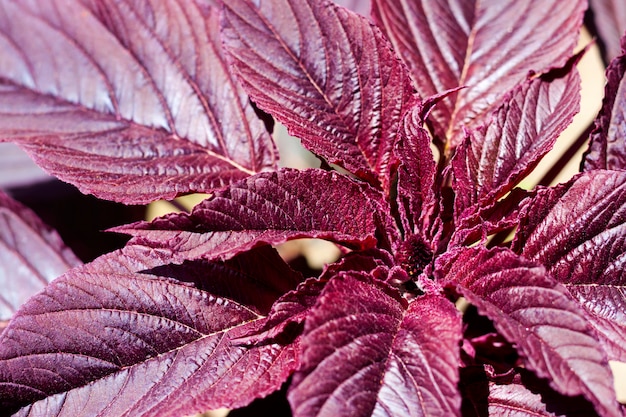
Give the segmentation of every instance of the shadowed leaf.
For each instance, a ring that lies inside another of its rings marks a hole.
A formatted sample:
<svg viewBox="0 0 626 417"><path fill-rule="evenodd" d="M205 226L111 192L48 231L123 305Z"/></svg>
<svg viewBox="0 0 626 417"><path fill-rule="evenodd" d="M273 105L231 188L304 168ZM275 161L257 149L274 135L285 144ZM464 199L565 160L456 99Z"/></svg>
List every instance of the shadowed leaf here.
<svg viewBox="0 0 626 417"><path fill-rule="evenodd" d="M598 344L593 331L587 323L586 315L563 286L547 274L544 268L505 249L488 250L481 247L462 250L453 262L449 264L446 278L469 302L477 307L479 312L491 319L497 331L515 346L526 367L536 373L538 377L548 379L551 387L559 393L569 396L582 395L592 403L599 415L617 417L622 415L615 397L612 374L605 353Z"/></svg>
<svg viewBox="0 0 626 417"><path fill-rule="evenodd" d="M267 345L256 349L231 345L231 340L261 327L264 319L243 305L175 280L136 272L136 268L155 267L162 262L157 257L143 258L146 254L154 255L154 250L143 251L130 248L101 257L91 263L68 272L23 306L0 336L0 405L4 411L22 407L16 415L39 415L54 416L81 410L81 415L117 416L121 415L180 416L224 406L235 407L242 406L277 389L297 365L294 346Z"/></svg>

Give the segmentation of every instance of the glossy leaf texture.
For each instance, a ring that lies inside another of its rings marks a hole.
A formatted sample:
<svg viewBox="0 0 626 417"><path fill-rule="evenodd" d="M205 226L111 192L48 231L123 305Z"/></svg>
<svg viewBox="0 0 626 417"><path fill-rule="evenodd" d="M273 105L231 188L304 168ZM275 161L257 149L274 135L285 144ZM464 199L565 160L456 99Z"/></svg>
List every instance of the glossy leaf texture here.
<svg viewBox="0 0 626 417"><path fill-rule="evenodd" d="M357 176L374 184L379 182L388 190L391 172L389 164L392 150L404 110L414 101L413 90L406 68L392 51L388 41L367 19L327 0L282 0L263 2L258 6L247 0L225 1L222 35L233 65L233 70L246 90L260 107L286 126L291 134L301 139L304 146L330 163L338 164Z"/></svg>
<svg viewBox="0 0 626 417"><path fill-rule="evenodd" d="M606 72L607 82L602 107L594 123L594 129L590 136L590 144L583 161L583 170L588 171L594 169L626 169L626 145L624 139L626 135L626 80L623 76L626 72L626 34L622 39L622 53L612 60Z"/></svg>
<svg viewBox="0 0 626 417"><path fill-rule="evenodd" d="M422 113L420 107L415 107L405 114L399 141L396 145L396 154L399 160L397 187L397 200L404 230L406 234L420 234L424 237L432 238L433 233L430 227L437 208L438 202L435 187L436 165L433 153L430 147L431 137L423 127Z"/></svg>
<svg viewBox="0 0 626 417"><path fill-rule="evenodd" d="M275 167L276 153L272 141L245 94L232 78L222 55L217 7L200 1L78 1L67 3L59 0L15 2L4 0L0 4L0 79L0 141L16 141L47 171L87 193L125 203L144 203L193 191L208 191L263 170Z"/></svg>
<svg viewBox="0 0 626 417"><path fill-rule="evenodd" d="M161 416L187 415L223 406L238 407L276 390L297 365L296 346L266 345L252 348L234 345L231 340L262 326L264 319L249 308L231 299L204 291L192 284L140 272L136 268L155 267L162 262L154 250L126 249L106 255L91 263L68 272L26 303L15 316L0 337L0 404L4 412L19 409L16 415L74 416L79 409L81 415L118 416L122 415ZM210 269L203 280L212 280ZM247 264L250 271L256 266Z"/></svg>
<svg viewBox="0 0 626 417"><path fill-rule="evenodd" d="M449 301L437 295L427 295L408 306L383 284L375 281L367 273L345 272L333 278L326 286L317 304L307 319L302 340L302 368L295 374L288 396L294 416L371 416L376 415L401 416L460 415L460 396L457 391L459 354L458 344L461 336L460 315Z"/></svg>
<svg viewBox="0 0 626 417"><path fill-rule="evenodd" d="M542 263L555 278L566 286L572 295L577 298L588 314L587 320L592 324L611 360L626 360L626 240L626 172L597 170L579 175L564 185L539 191L521 214L519 228L512 247L524 256Z"/></svg>
<svg viewBox="0 0 626 417"><path fill-rule="evenodd" d="M341 174L314 169L301 171L289 169L283 169L277 172L259 174L217 192L196 206L191 214L184 213L168 215L150 222L141 222L116 228L111 230L132 235L131 244L138 244L171 250L172 262L179 263L187 260L228 258L262 244L277 244L295 238L322 238L356 248L366 249L375 245L375 233L377 229L376 212L377 205L369 200L374 190L367 191L367 186L356 182Z"/></svg>
<svg viewBox="0 0 626 417"><path fill-rule="evenodd" d="M532 170L552 147L561 133L572 122L574 115L579 112L580 89L580 78L572 60L566 68L555 70L543 76L527 80L508 93L485 127L481 127L472 133L460 146L452 162L452 166L455 179L455 217L461 218L466 210L472 213L483 207L491 206L507 193Z"/></svg>
<svg viewBox="0 0 626 417"><path fill-rule="evenodd" d="M626 30L626 3L620 0L589 0L591 11L592 9L594 23L603 44L605 62L609 62L616 57L620 55L623 48L620 47L620 39Z"/></svg>
<svg viewBox="0 0 626 417"><path fill-rule="evenodd" d="M605 352L598 343L594 332L588 324L584 311L562 285L549 275L543 266L519 256L507 249L488 250L478 247L461 250L458 255L447 267L446 280L484 315L491 319L498 332L515 346L527 369L532 371L540 378L546 378L554 390L566 396L583 396L592 403L600 416L622 416L613 387L613 378Z"/></svg>
<svg viewBox="0 0 626 417"><path fill-rule="evenodd" d="M465 0L441 1L373 0L373 16L408 67L422 97L427 97L460 87L467 87L451 95L434 109L430 122L437 141L451 149L463 142L462 126L474 127L485 123L498 106L503 95L527 77L528 71L542 72L549 68L562 66L573 52L586 4L584 0L563 2L558 0L506 1L495 0L491 1Z"/></svg>
<svg viewBox="0 0 626 417"><path fill-rule="evenodd" d="M58 233L42 222L34 212L11 198L0 190L0 289L0 331L15 312L27 299L44 288L49 282L61 275L73 266L81 265L80 261L62 241Z"/></svg>

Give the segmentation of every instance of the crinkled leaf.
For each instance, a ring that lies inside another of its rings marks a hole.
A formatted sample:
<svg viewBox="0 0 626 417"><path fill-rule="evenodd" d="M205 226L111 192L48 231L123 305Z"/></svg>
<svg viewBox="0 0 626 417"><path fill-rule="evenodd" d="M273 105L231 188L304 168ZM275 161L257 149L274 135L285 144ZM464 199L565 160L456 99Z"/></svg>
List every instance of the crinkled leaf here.
<svg viewBox="0 0 626 417"><path fill-rule="evenodd" d="M137 267L156 266L159 258L141 259L142 252L131 248L123 253L115 252L68 272L26 303L15 316L0 337L0 407L6 411L22 407L17 415L59 415L64 413L108 416L131 415L178 416L220 407L237 407L276 390L297 365L295 345L283 346L273 344L252 348L233 345L230 340L259 328L264 320L251 310L235 302L172 279L135 272Z"/></svg>
<svg viewBox="0 0 626 417"><path fill-rule="evenodd" d="M374 249L369 251L351 252L337 262L327 266L319 277L309 279L302 283L294 290L289 292L274 303L261 332L242 338L240 343L261 343L270 340L289 340L301 333L306 318L316 303L325 286L333 276L346 271L360 271L366 273L370 273L375 277L384 281L388 276L389 269L387 266L393 262L387 252Z"/></svg>
<svg viewBox="0 0 626 417"><path fill-rule="evenodd" d="M302 366L295 376L288 396L295 416L331 415L336 416L365 416L378 415L401 416L460 415L460 397L457 391L459 354L458 345L461 335L461 321L458 313L450 302L440 296L428 295L418 299L407 307L395 292L362 273L344 273L332 279L326 286L316 306L307 319L302 344Z"/></svg>
<svg viewBox="0 0 626 417"><path fill-rule="evenodd" d="M626 169L626 146L624 138L626 137L626 80L623 76L626 72L626 34L622 39L622 53L612 61L606 71L607 81L602 107L594 123L594 129L591 134L589 148L584 156L583 165L583 170L588 171L594 169ZM626 14L626 5L624 9Z"/></svg>
<svg viewBox="0 0 626 417"><path fill-rule="evenodd" d="M431 223L431 219L436 210L437 200L434 189L436 166L433 154L430 145L431 140L429 134L423 127L423 121L420 107L416 106L406 113L401 131L400 139L396 147L396 154L400 161L400 165L398 169L398 206L405 232L415 234L419 233L425 236L433 237L428 229Z"/></svg>
<svg viewBox="0 0 626 417"><path fill-rule="evenodd" d="M281 0L260 2L258 7L246 0L232 0L225 2L222 34L236 73L245 89L262 109L270 113L286 126L291 134L301 139L304 146L332 163L338 164L360 177L371 182L380 181L387 189L390 175L389 160L404 109L411 100L413 90L406 68L394 54L388 42L376 27L360 16L327 0Z"/></svg>
<svg viewBox="0 0 626 417"><path fill-rule="evenodd" d="M508 249L490 250L478 247L461 251L454 261L449 263L446 278L469 302L477 307L479 312L492 320L495 327L508 341L515 345L526 367L536 373L539 378L548 378L551 387L561 394L571 396L582 395L591 402L601 416L622 416L613 387L613 379L606 355L599 345L583 311L563 286L550 276L542 266L518 256Z"/></svg>
<svg viewBox="0 0 626 417"><path fill-rule="evenodd" d="M126 203L143 203L192 191L207 191L267 168L274 167L276 157L274 147L264 125L257 117L247 97L229 74L221 50L217 9L199 1L161 0L141 1L137 0L86 2L39 1L15 2L4 0L0 3L0 112L0 141L16 141L47 171L77 186L84 192Z"/></svg>
<svg viewBox="0 0 626 417"><path fill-rule="evenodd" d="M559 135L570 123L579 109L580 89L580 78L572 60L564 69L555 70L543 76L528 80L518 86L504 97L502 104L493 115L491 121L483 128L478 129L466 140L460 146L452 162L452 167L456 178L455 187L455 213L457 218L462 217L465 210L475 211L477 205L483 207L493 204L507 193L536 166L544 155L551 149Z"/></svg>
<svg viewBox="0 0 626 417"><path fill-rule="evenodd" d="M621 54L620 39L626 29L626 3L621 0L589 0L590 6L593 13L594 22L604 48L604 54L605 62L609 62L614 58Z"/></svg>
<svg viewBox="0 0 626 417"><path fill-rule="evenodd" d="M291 269L279 255L275 249L269 246L262 246L245 252L226 261L209 261L203 260L187 261L180 265L170 264L151 268L142 272L165 277L170 277L182 282L191 282L197 288L215 295L227 298L254 310L260 314L267 315L277 299L295 288L303 279L301 274Z"/></svg>
<svg viewBox="0 0 626 417"><path fill-rule="evenodd" d="M588 313L588 320L594 326L611 359L626 360L626 227L626 172L604 171L597 170L579 175L564 185L539 191L523 211L518 232L513 244L514 249L529 258L541 262L557 280L565 284L569 291L577 298Z"/></svg>
<svg viewBox="0 0 626 417"><path fill-rule="evenodd" d="M550 67L563 65L575 47L586 1L536 0L532 1L500 0L481 1L475 0L457 0L444 2L395 0L373 0L373 15L410 69L420 95L426 97L462 86L468 87L451 95L434 109L430 121L437 139L452 148L461 143L463 138L461 129L464 125L474 127L487 121L494 109L499 106L501 96L527 77L529 70L542 71Z"/></svg>
<svg viewBox="0 0 626 417"><path fill-rule="evenodd" d="M69 248L65 246L60 237L55 231L45 224L29 209L0 191L0 288L0 329L3 327L1 323L9 319L22 304L30 297L44 288L48 283L62 274L72 267L81 263Z"/></svg>
<svg viewBox="0 0 626 417"><path fill-rule="evenodd" d="M491 204L485 207L475 206L465 210L455 227L451 240L451 246L464 245L469 245L480 240L486 242L489 235L509 229L515 228L519 221L520 203L529 196L529 192L520 188L514 188L506 197ZM462 181L455 180L457 185Z"/></svg>
<svg viewBox="0 0 626 417"><path fill-rule="evenodd" d="M185 260L227 258L262 244L278 244L290 239L306 237L327 239L358 248L372 247L375 243L374 235L376 230L375 213L376 205L369 200L375 191L364 191L365 185L356 182L341 174L319 170L299 170L284 169L277 172L259 174L215 193L195 207L191 214L184 213L168 215L148 223L142 222L112 229L135 236L131 243L144 244L154 248L163 248L171 250L172 262L180 263Z"/></svg>

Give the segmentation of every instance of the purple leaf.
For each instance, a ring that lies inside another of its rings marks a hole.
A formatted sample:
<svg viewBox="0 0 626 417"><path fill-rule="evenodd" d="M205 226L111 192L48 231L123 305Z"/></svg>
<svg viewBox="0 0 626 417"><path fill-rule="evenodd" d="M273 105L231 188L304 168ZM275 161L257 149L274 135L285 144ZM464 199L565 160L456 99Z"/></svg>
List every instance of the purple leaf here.
<svg viewBox="0 0 626 417"><path fill-rule="evenodd" d="M222 32L226 48L231 57L233 68L243 86L257 104L286 126L291 134L299 138L308 149L326 159L371 182L380 181L385 189L389 187L390 157L404 109L412 102L413 90L406 68L393 53L388 42L376 27L369 23L365 18L336 5L328 0L282 0L263 2L258 7L245 0L232 0L225 3Z"/></svg>
<svg viewBox="0 0 626 417"><path fill-rule="evenodd" d="M540 71L563 65L574 49L586 4L585 0L562 1L558 0L521 2L513 0L499 1L458 0L443 2L392 0L373 0L373 15L409 68L422 97L427 97L462 86L469 87L452 94L434 109L430 122L437 140L447 144L449 150L463 142L462 125L473 127L486 122L495 108L499 106L501 96L527 77L529 70Z"/></svg>
<svg viewBox="0 0 626 417"><path fill-rule="evenodd" d="M386 289L384 285L361 273L342 273L328 283L314 310L307 319L302 344L302 367L295 375L289 394L294 416L330 415L337 416L365 416L378 415L401 416L460 415L460 397L457 391L459 354L458 343L461 337L461 324L459 314L450 302L437 295L423 296L408 306Z"/></svg>
<svg viewBox="0 0 626 417"><path fill-rule="evenodd" d="M209 261L203 260L189 261L179 265L170 264L151 268L142 272L165 277L170 277L182 282L191 282L197 288L215 295L227 298L247 307L260 314L267 315L277 299L295 288L303 279L301 274L292 270L282 259L274 248L267 246L261 246L226 261ZM124 250L128 251L133 247L129 247Z"/></svg>
<svg viewBox="0 0 626 417"><path fill-rule="evenodd" d="M626 147L623 140L626 135L626 81L624 77L626 70L626 34L622 39L622 53L612 61L606 71L607 83L602 107L594 123L594 129L590 136L590 144L583 161L583 170L588 171L594 169L626 169Z"/></svg>
<svg viewBox="0 0 626 417"><path fill-rule="evenodd" d="M238 407L277 389L297 365L296 345L284 346L273 344L252 348L232 345L230 340L260 328L265 320L251 310L233 301L201 290L190 284L137 272L138 268L159 265L158 258L143 259L141 251L131 248L121 253L115 252L67 273L25 304L0 336L0 405L4 411L23 407L17 415L56 415L81 411L82 415L118 416L123 415L180 416L219 407Z"/></svg>
<svg viewBox="0 0 626 417"><path fill-rule="evenodd" d="M620 39L626 29L626 4L621 0L589 0L590 6L593 13L595 26L599 34L605 49L605 57L606 63L621 54Z"/></svg>
<svg viewBox="0 0 626 417"><path fill-rule="evenodd" d="M405 233L420 234L433 238L431 230L428 230L438 203L434 189L436 170L436 165L430 145L431 140L428 132L424 129L420 106L416 106L406 113L400 138L396 146L396 153L401 162L398 171L398 204Z"/></svg>
<svg viewBox="0 0 626 417"><path fill-rule="evenodd" d="M626 300L624 293L626 282L625 266L626 260L626 172L597 171L581 174L566 184L554 188L542 189L524 209L521 216L519 229L512 247L526 257L541 262L557 280L564 284L588 313L588 319L597 331L600 338L611 359L626 360L626 316L625 312Z"/></svg>
<svg viewBox="0 0 626 417"><path fill-rule="evenodd" d="M374 246L376 226L375 213L377 205L369 200L375 192L364 184L359 184L343 175L319 170L309 170L301 171L285 169L277 172L259 174L218 192L195 207L191 214L174 214L159 218L150 223L143 222L111 229L135 236L131 243L171 250L172 262L179 263L185 260L227 258L262 244L277 244L296 237L321 238L363 249Z"/></svg>
<svg viewBox="0 0 626 417"><path fill-rule="evenodd" d="M65 3L56 0L44 2L0 2L0 52L3 57L0 67L0 141L16 141L47 171L79 187L83 192L126 203L143 203L192 191L207 191L276 165L276 155L271 139L245 95L229 74L221 50L217 9L199 1L141 1L137 0Z"/></svg>
<svg viewBox="0 0 626 417"><path fill-rule="evenodd" d="M527 260L506 249L488 250L478 247L461 251L453 262L449 263L446 279L472 304L476 306L479 312L492 320L495 327L510 343L514 344L526 367L536 373L538 377L548 379L552 388L564 395L573 396L582 395L591 402L601 416L621 416L613 386L613 378L605 353L598 344L593 331L587 323L585 314L564 287L546 273L545 269L532 261Z"/></svg>
<svg viewBox="0 0 626 417"><path fill-rule="evenodd" d="M64 245L58 234L39 219L34 212L19 203L0 191L0 286L2 290L0 294L0 329L3 321L9 320L18 308L22 304L30 297L44 288L48 283L62 274L72 267L81 263L68 247Z"/></svg>
<svg viewBox="0 0 626 417"><path fill-rule="evenodd" d="M579 112L580 78L575 67L576 60L571 60L568 66L522 83L504 97L501 105L493 115L491 121L483 128L477 129L472 136L461 144L452 162L453 171L457 178L455 190L455 213L458 219L466 209L475 210L477 205L483 207L493 204L507 193L536 166L544 155L551 149L559 135L571 122L575 114Z"/></svg>

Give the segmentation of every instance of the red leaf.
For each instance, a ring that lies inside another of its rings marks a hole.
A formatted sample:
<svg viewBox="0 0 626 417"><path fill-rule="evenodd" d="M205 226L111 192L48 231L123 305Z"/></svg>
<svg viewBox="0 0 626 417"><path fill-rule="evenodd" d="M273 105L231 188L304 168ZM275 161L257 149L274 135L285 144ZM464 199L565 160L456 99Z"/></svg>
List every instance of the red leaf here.
<svg viewBox="0 0 626 417"><path fill-rule="evenodd" d="M363 184L359 184L343 175L319 170L299 170L284 169L277 172L259 174L216 193L195 207L192 213L173 214L157 219L150 223L143 222L111 229L134 236L130 244L140 244L171 251L171 262L179 263L185 260L228 258L262 244L278 244L290 239L306 237L326 239L357 248L366 249L375 245L376 211L379 201L372 202L375 191Z"/></svg>
<svg viewBox="0 0 626 417"><path fill-rule="evenodd" d="M307 319L302 344L302 367L295 375L289 394L294 416L331 415L336 416L365 416L378 415L401 416L460 415L460 397L457 391L459 354L458 343L461 337L461 324L459 315L452 304L439 296L422 296L407 307L398 297L365 274L344 273L330 280L316 306Z"/></svg>
<svg viewBox="0 0 626 417"><path fill-rule="evenodd" d="M238 407L276 390L297 365L295 345L281 346L274 344L253 348L232 345L229 341L263 326L264 319L240 304L174 280L137 272L137 268L154 267L161 263L158 257L143 258L146 254L155 255L154 251L142 252L131 249L104 256L59 278L23 306L0 337L0 405L4 411L23 407L17 415L55 415L80 411L81 415L117 416L121 415L164 416L186 415L220 407Z"/></svg>
<svg viewBox="0 0 626 417"><path fill-rule="evenodd" d="M0 5L0 53L3 57L0 67L0 114L0 140L17 141L47 171L78 186L83 192L126 203L143 203L192 191L207 191L275 165L275 150L262 122L257 118L246 96L230 76L221 53L217 10L198 1L141 1L133 0L65 3L56 0L27 3L3 1Z"/></svg>
<svg viewBox="0 0 626 417"><path fill-rule="evenodd" d="M400 165L398 169L398 204L404 228L406 233L420 234L433 238L430 228L438 203L434 188L436 172L436 165L430 145L431 140L428 132L424 129L420 106L416 106L406 114L399 141L396 146L396 154L400 161Z"/></svg>
<svg viewBox="0 0 626 417"><path fill-rule="evenodd" d="M594 129L591 134L589 148L584 156L583 169L587 171L594 169L626 169L626 147L624 139L626 135L626 80L623 76L626 72L626 34L622 39L622 54L613 59L606 71L607 81L602 107L594 123ZM624 9L626 14L626 6Z"/></svg>
<svg viewBox="0 0 626 417"><path fill-rule="evenodd" d="M501 96L527 77L529 70L543 71L550 67L563 65L574 49L586 4L585 0L562 1L558 0L521 2L514 0L500 1L457 0L444 2L393 0L373 0L373 14L410 70L421 97L427 97L463 86L469 87L452 94L434 109L431 120L436 138L451 149L463 141L462 126L474 127L485 123L495 108L499 107Z"/></svg>
<svg viewBox="0 0 626 417"><path fill-rule="evenodd" d="M615 395L612 375L605 353L598 344L593 331L587 324L585 314L564 287L546 273L544 268L505 249L491 251L478 247L460 251L459 255L449 264L446 279L456 285L457 290L484 315L491 319L498 332L516 347L527 368L536 373L538 377L548 379L552 388L564 395L573 396L582 395L592 403L600 416L622 416Z"/></svg>
<svg viewBox="0 0 626 417"><path fill-rule="evenodd" d="M546 153L551 149L559 135L571 122L574 116L579 110L580 78L572 60L565 69L559 69L540 77L526 81L515 88L504 97L501 104L486 127L476 130L471 138L463 142L453 160L452 165L456 179L455 194L455 214L459 219L465 209L476 210L477 205L485 207L493 204L507 193L535 167Z"/></svg>
<svg viewBox="0 0 626 417"><path fill-rule="evenodd" d="M528 258L541 262L557 280L566 285L569 291L577 298L588 313L588 320L594 326L611 359L626 360L626 317L624 313L626 280L626 172L592 171L576 177L566 184L553 188L541 190L524 209L521 216L519 229L512 247Z"/></svg>
<svg viewBox="0 0 626 417"><path fill-rule="evenodd" d="M338 164L360 177L371 182L380 181L387 190L390 179L389 161L403 112L411 99L413 90L405 67L394 54L383 35L363 17L335 5L328 0L281 0L261 3L258 7L245 0L233 0L225 2L222 34L236 73L245 89L262 109L270 113L286 126L291 134L301 139L305 146L329 162Z"/></svg>
<svg viewBox="0 0 626 417"><path fill-rule="evenodd" d="M1 322L8 320L27 299L44 288L48 283L62 274L72 267L81 263L68 247L66 247L57 233L38 218L34 212L9 197L0 190L0 289L0 330L3 326Z"/></svg>

